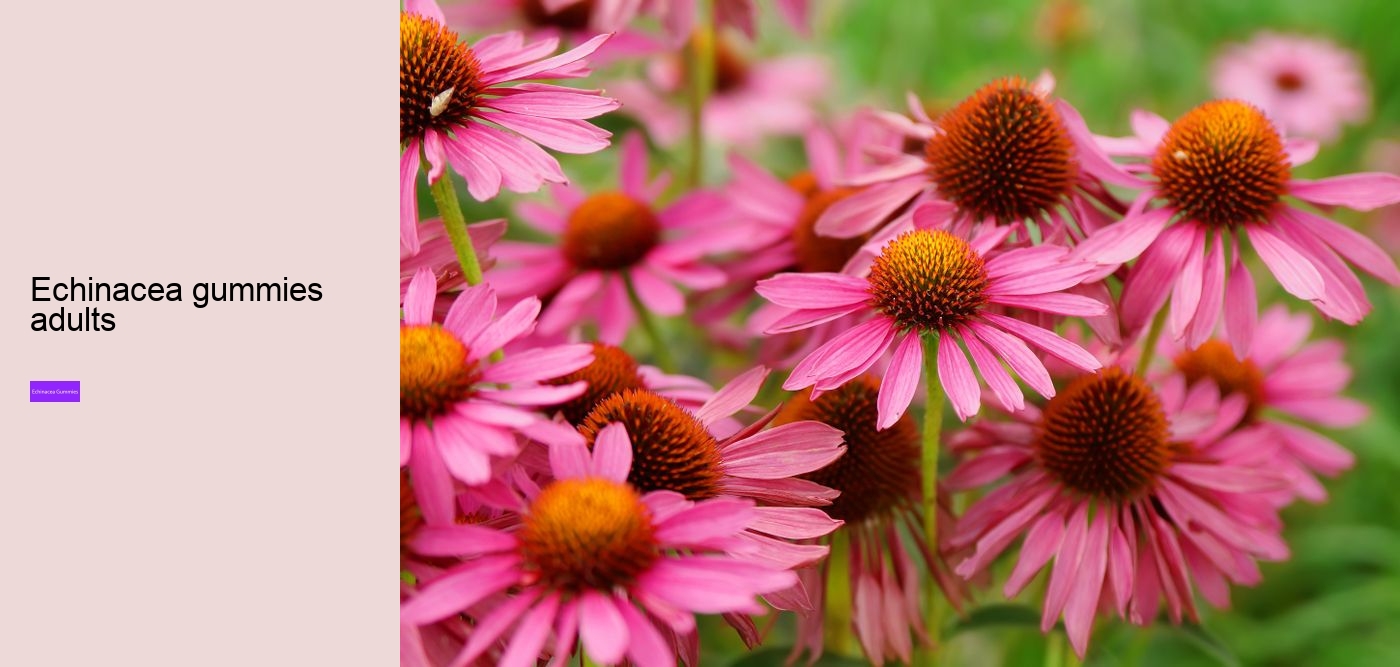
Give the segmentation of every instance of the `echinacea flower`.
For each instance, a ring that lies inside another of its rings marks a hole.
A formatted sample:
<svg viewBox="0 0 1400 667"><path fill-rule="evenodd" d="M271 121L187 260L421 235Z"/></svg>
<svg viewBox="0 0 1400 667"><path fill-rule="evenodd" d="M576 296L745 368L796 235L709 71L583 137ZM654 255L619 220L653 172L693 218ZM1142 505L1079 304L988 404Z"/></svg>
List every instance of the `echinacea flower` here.
<svg viewBox="0 0 1400 667"><path fill-rule="evenodd" d="M670 49L664 41L639 30L628 28L640 7L640 0L464 0L444 3L443 10L450 27L468 32L498 32L504 30L521 30L529 39L560 38L567 44L580 44L601 33L611 33L612 37L590 56L590 62L599 68L620 59L650 55Z"/></svg>
<svg viewBox="0 0 1400 667"><path fill-rule="evenodd" d="M1351 377L1351 370L1343 359L1345 350L1340 340L1330 339L1306 342L1313 325L1310 316L1290 314L1283 306L1275 306L1261 316L1248 357L1239 360L1226 342L1212 338L1191 351L1164 341L1166 356L1189 383L1205 381L1214 383L1222 394L1241 394L1248 402L1242 425L1256 425L1280 446L1280 470L1290 479L1292 494L1316 503L1326 499L1326 492L1312 473L1334 476L1354 465L1354 455L1336 442L1305 426L1313 424L1329 428L1348 428L1360 424L1370 413L1364 403L1339 395Z"/></svg>
<svg viewBox="0 0 1400 667"><path fill-rule="evenodd" d="M896 152L882 168L869 170L851 183L870 186L827 209L817 222L817 232L833 237L852 237L871 232L905 206L929 208L928 215L943 217L942 225L965 235L974 225L1035 223L1042 227L1042 238L1060 238L1064 233L1085 234L1096 228L1103 217L1086 197L1111 205L1117 204L1101 183L1131 184L1135 181L1113 164L1094 142L1078 112L1065 101L1050 97L1055 83L1048 73L1033 83L1013 76L988 83L933 122L917 99L909 100L913 120L891 114L882 116L895 128L923 144L920 156ZM1077 223L1066 230L1067 220Z"/></svg>
<svg viewBox="0 0 1400 667"><path fill-rule="evenodd" d="M1122 220L1100 230L1075 249L1075 256L1112 267L1137 259L1126 280L1121 301L1121 317L1127 331L1138 331L1171 299L1166 329L1192 349L1209 337L1223 311L1226 336L1238 356L1246 356L1257 317L1257 300L1252 276L1240 256L1246 240L1286 292L1314 304L1323 314L1351 325L1361 321L1371 307L1359 280L1344 260L1392 285L1400 285L1400 273L1394 261L1362 233L1285 201L1287 195L1320 207L1340 205L1363 211L1400 201L1400 175L1363 173L1312 180L1294 178L1291 171L1316 154L1316 141L1286 141L1262 110L1239 100L1220 100L1203 103L1172 123L1144 111L1133 114L1134 138L1105 140L1110 152L1149 160L1131 167L1153 175Z"/></svg>
<svg viewBox="0 0 1400 667"><path fill-rule="evenodd" d="M1005 228L977 236L971 243L945 230L909 230L884 246L865 278L837 273L783 274L758 283L757 291L770 301L795 310L769 329L775 332L799 330L854 313L869 316L868 320L832 338L796 366L783 386L790 391L812 386L818 393L837 388L869 369L892 344L895 349L879 393L879 428L890 428L908 408L917 389L924 364L923 335L937 335L937 374L959 418L965 420L978 412L981 391L966 354L970 353L988 386L1007 410L1020 409L1024 397L1002 361L1043 397L1055 394L1044 364L1027 348L1027 342L1087 372L1099 368L1100 362L1082 348L1041 327L995 312L998 306L1077 316L1103 315L1105 304L1079 295L1058 293L1082 281L1096 267L1080 262L1066 262L1067 249L1050 245L991 252L1010 231Z"/></svg>
<svg viewBox="0 0 1400 667"><path fill-rule="evenodd" d="M962 603L961 583L944 560L941 549L927 542L920 503L920 433L910 417L904 416L887 429L877 429L878 379L866 374L814 400L804 391L786 401L773 422L778 425L805 420L819 421L843 432L847 452L835 461L805 477L841 492L832 504L822 509L845 524L822 543L829 543L839 535L845 538L849 571L839 572L826 560L819 569L799 570L817 612L800 617L793 658L805 650L810 661L818 660L823 650L824 616L835 611L828 608L826 591L832 577L850 577L851 623L868 659L877 666L890 657L910 663L915 636L927 642L918 601L923 577L932 576L956 607ZM938 520L941 535L951 535L954 518L941 502ZM919 557L911 559L908 545L911 540Z"/></svg>
<svg viewBox="0 0 1400 667"><path fill-rule="evenodd" d="M713 40L715 72L713 89L705 100L701 121L703 134L707 141L736 146L752 146L768 136L799 135L817 120L815 106L830 88L830 71L824 59L809 55L791 55L759 59L749 58L721 34ZM646 80L620 81L610 86L610 91L623 105L622 112L636 117L655 141L664 146L674 145L684 137L690 122L685 102L677 96L684 94L687 78L685 61L678 55L653 60L648 67Z"/></svg>
<svg viewBox="0 0 1400 667"><path fill-rule="evenodd" d="M670 491L640 492L626 481L635 459L623 426L611 426L599 432L591 453L579 442L564 444L550 450L555 479L530 498L513 530L476 525L426 526L412 544L419 554L464 559L428 584L401 607L401 622L416 627L449 618L488 598L499 596L497 603L479 616L454 664L465 665L499 648L491 663L507 667L534 666L543 655L566 661L581 638L584 651L595 663L613 665L625 658L640 667L675 665L676 652L666 635L693 635L696 614L762 613L755 596L792 586L797 580L791 572L729 553L738 534L757 519L753 502L732 497L693 501Z"/></svg>
<svg viewBox="0 0 1400 667"><path fill-rule="evenodd" d="M546 182L562 183L566 181L557 161L539 146L567 153L591 153L606 147L611 134L584 121L618 107L617 102L597 92L536 83L518 83L530 79L576 79L590 74L584 59L608 38L602 34L563 54L546 58L558 45L554 38L526 44L520 32L510 32L487 37L470 44L458 41L458 34L446 27L441 9L433 0L406 0L400 27L401 245L412 253L418 251L416 185L422 157L427 159L430 182L438 182L448 164L466 180L471 197L483 201L497 195L502 187L517 192L532 192Z"/></svg>
<svg viewBox="0 0 1400 667"><path fill-rule="evenodd" d="M539 383L583 367L592 360L589 345L564 345L521 352L502 360L492 359L492 353L532 329L541 304L535 299L525 299L498 316L495 290L487 283L464 288L441 323L434 322L432 313L436 292L434 275L426 267L417 272L404 298L400 345L401 435L400 466L408 465L423 515L431 525L454 520L452 477L470 485L486 483L492 476L491 457L512 457L519 449L517 433L554 445L578 439L572 430L527 410L536 406L552 405L577 396L586 389L581 382L558 387Z"/></svg>
<svg viewBox="0 0 1400 667"><path fill-rule="evenodd" d="M955 570L967 578L982 572L1017 539L1025 536L1014 568L1004 586L1005 596L1014 597L1047 565L1051 565L1040 628L1047 633L1062 615L1073 650L1083 658L1096 612L1109 609L1139 625L1154 621L1163 598L1172 621L1200 620L1192 588L1217 607L1228 605L1228 582L1251 585L1261 579L1256 561L1287 558L1276 507L1267 496L1286 482L1268 468L1267 437L1252 429L1230 433L1246 409L1243 396L1221 397L1211 383L1197 383L1188 391L1180 375L1153 386L1116 366L1073 380L1042 408L1028 406L1006 422L980 422L951 440L955 453L977 453L952 472L945 485L952 490L974 489L1010 477L974 503L959 520L953 547L975 546L975 552Z"/></svg>
<svg viewBox="0 0 1400 667"><path fill-rule="evenodd" d="M684 295L675 285L696 289L714 288L724 280L723 272L700 261L704 256L731 248L737 233L723 225L728 219L727 204L716 194L698 189L663 207L656 201L670 179L664 174L649 182L647 148L640 134L632 133L622 142L620 161L620 189L588 195L570 186L556 186L551 190L559 209L528 201L517 206L516 211L531 226L560 237L556 245L502 241L493 249L499 263L492 275L503 298L539 296L548 300L540 322L540 333L550 335L575 330L587 321L598 324L598 340L615 345L621 343L637 316L628 293L632 288L642 307L663 316L681 315L685 307Z"/></svg>
<svg viewBox="0 0 1400 667"><path fill-rule="evenodd" d="M1218 97L1244 100L1258 106L1291 135L1308 137L1326 142L1336 139L1343 125L1360 122L1366 118L1370 109L1369 84L1356 54L1328 40L1265 31L1245 43L1229 45L1213 63L1211 82L1213 90Z"/></svg>

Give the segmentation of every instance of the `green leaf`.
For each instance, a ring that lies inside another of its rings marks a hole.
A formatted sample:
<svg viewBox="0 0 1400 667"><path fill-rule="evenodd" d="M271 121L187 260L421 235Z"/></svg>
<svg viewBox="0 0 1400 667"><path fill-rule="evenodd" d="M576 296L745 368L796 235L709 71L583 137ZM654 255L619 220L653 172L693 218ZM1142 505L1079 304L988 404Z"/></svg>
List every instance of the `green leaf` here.
<svg viewBox="0 0 1400 667"><path fill-rule="evenodd" d="M1040 611L1022 604L998 603L980 606L973 610L966 619L961 620L945 633L948 638L964 631L988 627L1008 626L1031 627L1039 628L1040 618Z"/></svg>
<svg viewBox="0 0 1400 667"><path fill-rule="evenodd" d="M1230 667L1237 667L1241 665L1240 661L1220 639L1201 626L1196 624L1185 623L1176 628L1179 635L1183 636L1204 653L1215 660L1218 664Z"/></svg>
<svg viewBox="0 0 1400 667"><path fill-rule="evenodd" d="M786 665L788 655L792 651L792 647L769 647L743 655L731 663L729 667L782 667ZM862 659L854 658L827 653L814 663L814 667L868 667L869 663Z"/></svg>

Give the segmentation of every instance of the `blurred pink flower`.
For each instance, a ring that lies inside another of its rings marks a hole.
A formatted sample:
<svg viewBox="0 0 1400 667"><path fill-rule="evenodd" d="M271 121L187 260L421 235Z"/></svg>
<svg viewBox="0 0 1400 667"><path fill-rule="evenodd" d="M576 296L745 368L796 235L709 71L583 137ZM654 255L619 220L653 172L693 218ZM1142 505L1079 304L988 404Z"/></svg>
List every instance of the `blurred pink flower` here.
<svg viewBox="0 0 1400 667"><path fill-rule="evenodd" d="M937 369L940 381L958 417L964 420L977 413L981 401L978 381L959 342L966 346L998 400L1009 410L1017 410L1025 403L1020 389L1002 364L1003 360L1034 389L1047 398L1055 393L1044 365L1025 345L1031 344L1088 372L1098 369L1101 363L1084 349L1043 328L992 311L999 306L1078 316L1099 316L1108 306L1088 297L1060 292L1081 282L1096 267L1086 263L1065 261L1069 250L1051 244L992 253L1011 230L1005 227L978 236L970 243L944 230L917 229L905 233L886 244L865 278L836 273L782 274L757 284L759 295L794 312L774 323L769 332L799 331L846 315L859 314L871 318L831 339L798 364L783 386L790 390L814 386L817 394L839 387L870 368L892 344L895 349L878 398L879 428L889 428L908 409L919 383L925 361L921 335L938 335Z"/></svg>
<svg viewBox="0 0 1400 667"><path fill-rule="evenodd" d="M400 245L400 270L401 306L411 280L421 268L427 268L436 278L437 299L434 309L433 319L440 320L451 306L454 294L467 284L455 251L440 219L434 218L422 221L418 225L419 251L413 254ZM487 270L494 265L494 259L490 254L491 247L504 235L507 225L505 219L494 219L471 224L466 227L478 261L483 270Z"/></svg>
<svg viewBox="0 0 1400 667"><path fill-rule="evenodd" d="M452 617L486 598L500 598L487 612L481 614L453 664L465 665L492 653L491 663L508 667L534 666L544 655L565 662L579 643L595 663L611 665L627 659L640 667L676 665L675 636L694 636L696 614L763 613L755 596L795 585L792 572L744 557L738 534L760 519L753 502L730 497L693 501L669 490L641 493L626 483L635 459L625 428L612 425L599 432L592 452L580 442L557 445L550 450L555 480L530 496L515 530L478 525L426 526L413 541L413 550L424 555L463 558L401 606L401 624L419 627ZM510 627L516 628L507 640L501 638Z"/></svg>
<svg viewBox="0 0 1400 667"><path fill-rule="evenodd" d="M488 283L465 288L440 325L431 319L436 292L434 276L426 267L418 270L404 298L400 348L401 428L400 466L408 465L422 513L428 524L450 523L455 519L453 477L468 485L484 484L492 479L491 457L512 457L518 450L517 432L552 445L580 440L574 430L521 408L555 404L577 396L585 389L583 382L559 387L538 383L581 368L593 360L589 345L568 345L523 351L498 362L489 355L533 328L539 305L538 299L525 299L497 317L496 293Z"/></svg>
<svg viewBox="0 0 1400 667"><path fill-rule="evenodd" d="M665 41L629 27L641 4L640 0L461 0L444 3L443 10L449 27L473 33L521 30L532 40L556 38L567 44L581 44L601 33L612 33L612 37L590 57L591 64L601 67L620 59L644 56L670 50Z"/></svg>
<svg viewBox="0 0 1400 667"><path fill-rule="evenodd" d="M815 108L830 89L830 74L825 59L808 55L791 55L765 59L751 59L740 53L732 43L721 36L715 43L715 87L706 99L702 117L702 129L707 142L751 147L769 136L800 134L817 120ZM674 54L653 60L648 68L646 80L625 80L610 85L609 90L623 105L623 112L636 117L657 143L666 146L674 145L686 135L689 119L685 99L686 75L682 58Z"/></svg>
<svg viewBox="0 0 1400 667"><path fill-rule="evenodd" d="M1208 381L1214 383L1222 394L1240 394L1248 400L1243 426L1256 425L1280 446L1279 470L1291 481L1288 499L1297 496L1316 503L1326 499L1326 492L1312 473L1334 476L1354 465L1354 454L1328 438L1304 426L1313 424L1330 428L1351 428L1362 422L1370 412L1361 402L1339 395L1353 375L1344 358L1345 349L1341 341L1333 339L1306 342L1314 321L1306 314L1291 315L1283 306L1275 306L1264 313L1254 334L1255 340L1246 359L1238 359L1228 344L1213 338L1191 352L1164 340L1162 354L1174 363L1174 371L1183 374L1189 383Z"/></svg>
<svg viewBox="0 0 1400 667"><path fill-rule="evenodd" d="M1009 479L977 500L960 519L952 547L975 546L975 553L956 568L967 578L982 572L1020 536L1025 538L1003 594L1015 597L1052 560L1040 629L1048 633L1062 615L1072 647L1082 659L1097 610L1111 610L1137 624L1151 624L1164 597L1172 622L1199 621L1193 588L1215 606L1228 606L1228 582L1251 585L1261 579L1256 560L1281 560L1288 556L1275 506L1265 494L1283 487L1286 482L1269 469L1268 435L1252 430L1230 433L1245 412L1244 396L1221 397L1211 383L1198 383L1189 389L1178 375L1154 387L1115 366L1071 382L1043 408L1028 406L1006 422L983 421L954 436L950 445L957 454L974 454L952 472L944 484L953 491L981 488L1009 475Z"/></svg>
<svg viewBox="0 0 1400 667"><path fill-rule="evenodd" d="M1320 207L1340 205L1364 211L1400 201L1400 176L1381 173L1360 173L1313 180L1293 178L1292 169L1316 156L1316 141L1284 140L1272 122L1256 107L1237 100L1218 100L1199 105L1172 124L1152 113L1133 113L1134 137L1102 140L1111 153L1147 159L1128 167L1155 177L1137 184L1141 192L1122 220L1100 230L1075 249L1074 255L1113 268L1137 259L1126 280L1121 301L1121 315L1126 331L1140 331L1171 297L1167 331L1192 349L1208 339L1223 311L1226 337L1240 357L1248 355L1257 316L1257 299L1252 276L1240 257L1246 239L1286 292L1312 303L1325 315L1353 325L1362 320L1371 307L1359 280L1343 259L1391 285L1400 284L1400 269L1374 242L1349 227L1285 202L1285 194ZM1233 239L1227 258L1225 239ZM1155 208L1150 205L1154 199L1166 200Z"/></svg>
<svg viewBox="0 0 1400 667"><path fill-rule="evenodd" d="M442 12L433 0L407 0L401 16L400 37L401 246L411 252L419 250L416 186L421 159L428 161L430 183L439 180L448 164L466 179L470 195L481 202L496 196L503 186L514 192L532 192L546 182L561 183L567 181L556 160L540 148L539 144L566 153L592 153L608 146L610 134L584 121L618 107L617 102L596 92L536 83L512 84L528 79L580 78L591 73L583 60L609 38L603 34L564 54L545 58L557 48L557 38L527 43L518 31L494 35L469 45L458 41L458 35L445 26Z"/></svg>
<svg viewBox="0 0 1400 667"><path fill-rule="evenodd" d="M1327 142L1336 139L1343 125L1364 121L1370 112L1369 85L1357 55L1327 40L1266 32L1260 33L1247 43L1229 45L1213 63L1212 86L1217 97L1240 99L1256 105L1276 121L1287 134L1308 137Z"/></svg>
<svg viewBox="0 0 1400 667"><path fill-rule="evenodd" d="M599 341L615 345L622 342L637 317L627 291L630 284L642 306L659 315L672 316L685 312L685 296L675 285L696 289L711 289L723 283L724 273L699 261L705 256L735 247L742 231L729 224L729 209L723 198L712 192L696 190L662 208L655 205L670 179L664 174L649 182L647 148L640 134L633 133L622 142L620 161L620 190L587 195L573 186L556 186L551 189L557 208L526 201L516 206L516 213L534 228L560 236L556 245L501 240L492 250L499 262L491 277L503 297L514 299L536 295L548 301L540 321L540 333L549 336L575 330L585 322L597 322Z"/></svg>
<svg viewBox="0 0 1400 667"><path fill-rule="evenodd" d="M645 11L659 18L674 42L678 44L693 34L700 5L696 0L640 0L644 3ZM716 28L732 27L741 31L752 40L756 35L756 18L758 9L756 0L712 0ZM810 0L776 0L775 3L781 17L794 29L804 34L809 32Z"/></svg>

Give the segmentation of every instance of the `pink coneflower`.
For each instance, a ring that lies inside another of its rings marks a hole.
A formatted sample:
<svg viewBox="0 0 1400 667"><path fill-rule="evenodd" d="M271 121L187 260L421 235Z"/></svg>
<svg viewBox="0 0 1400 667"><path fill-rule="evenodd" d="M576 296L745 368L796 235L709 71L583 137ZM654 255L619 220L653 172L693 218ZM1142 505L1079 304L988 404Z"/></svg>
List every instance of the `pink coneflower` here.
<svg viewBox="0 0 1400 667"><path fill-rule="evenodd" d="M965 420L977 412L981 401L978 382L961 344L970 352L986 383L1008 410L1020 409L1024 401L1020 388L1001 364L1003 360L1036 391L1048 397L1055 393L1043 363L1027 348L1027 342L1088 372L1101 366L1086 350L1043 328L994 312L998 306L1077 316L1099 316L1107 310L1103 303L1078 295L1058 293L1082 280L1096 267L1080 262L1066 262L1067 249L1048 245L991 253L1006 235L1006 229L984 234L968 242L946 231L918 229L904 233L884 246L865 278L836 273L783 274L758 283L758 293L775 303L795 310L769 331L799 330L851 314L869 315L871 319L833 338L799 363L783 385L789 391L814 386L817 392L835 389L870 368L893 343L894 351L879 397L880 428L890 427L906 411L919 384L925 357L920 336L937 335L937 373L958 417Z"/></svg>
<svg viewBox="0 0 1400 667"><path fill-rule="evenodd" d="M1229 45L1213 64L1212 86L1216 96L1247 101L1261 108L1289 134L1327 141L1335 140L1343 125L1360 122L1366 118L1370 109L1369 85L1358 58L1354 53L1326 40L1262 32L1246 43Z"/></svg>
<svg viewBox="0 0 1400 667"><path fill-rule="evenodd" d="M1323 314L1350 324L1358 323L1371 308L1360 282L1343 259L1390 284L1400 284L1400 273L1393 260L1362 234L1332 220L1291 205L1283 199L1286 194L1318 206L1340 205L1364 211L1400 201L1400 176L1378 173L1354 174L1309 181L1292 177L1292 168L1309 160L1316 153L1316 142L1287 142L1260 109L1239 100L1216 100L1198 106L1170 125L1159 117L1141 111L1134 115L1135 138L1106 141L1115 153L1151 159L1134 167L1153 175L1123 220L1100 230L1077 248L1074 255L1112 267L1140 257L1125 282L1121 316L1127 331L1139 331L1171 296L1168 324L1172 337L1194 348L1210 336L1223 310L1226 335L1238 355L1245 356L1257 314L1254 282L1239 253L1246 239L1286 292L1313 303ZM1227 258L1225 240L1234 240Z"/></svg>
<svg viewBox="0 0 1400 667"><path fill-rule="evenodd" d="M703 256L727 249L735 244L736 231L727 227L728 209L723 199L710 191L694 191L661 208L656 201L670 179L664 174L649 183L647 149L641 135L633 133L623 141L620 159L620 190L587 195L572 186L555 186L552 191L558 209L527 201L515 209L530 226L560 236L557 244L546 245L502 240L493 250L500 263L492 275L503 297L514 298L536 295L549 298L540 322L541 334L551 335L574 330L586 321L598 324L598 339L609 344L620 344L637 316L628 294L629 284L643 307L654 313L671 317L684 312L684 295L675 285L696 289L716 288L725 279L722 271L699 262Z"/></svg>
<svg viewBox="0 0 1400 667"><path fill-rule="evenodd" d="M450 522L454 519L452 477L469 485L486 483L492 476L491 457L511 457L518 451L517 432L551 445L576 440L571 430L521 408L555 404L577 396L586 389L582 383L562 386L542 385L538 383L581 368L592 360L589 345L565 345L520 352L498 362L489 356L510 341L532 329L540 305L537 299L525 299L497 317L496 293L488 283L465 288L440 324L433 321L432 312L436 292L434 275L424 267L415 276L404 299L401 332L401 465L408 465L422 510L429 523Z"/></svg>
<svg viewBox="0 0 1400 667"><path fill-rule="evenodd" d="M713 44L715 63L714 85L702 112L702 130L707 141L739 146L753 146L766 137L800 134L816 121L815 105L830 88L830 71L825 61L817 56L791 55L765 59L751 59L742 54L730 41L720 34ZM684 61L678 55L651 61L646 81L630 80L613 84L610 90L624 106L622 111L636 117L646 128L650 136L661 145L674 145L685 135L690 122L684 100L676 96L683 93L687 78Z"/></svg>
<svg viewBox="0 0 1400 667"><path fill-rule="evenodd" d="M1200 382L1188 392L1180 375L1160 384L1157 392L1143 380L1115 366L1072 381L1042 408L1029 406L1007 422L981 422L952 440L954 452L977 454L949 475L946 488L965 491L1010 476L1008 480L973 504L959 521L953 547L976 545L974 554L956 568L966 578L983 571L1020 536L1025 536L1016 564L1003 589L1008 598L1017 595L1036 574L1053 561L1043 607L1041 630L1048 632L1062 615L1072 647L1082 659L1097 609L1110 609L1138 624L1152 623L1163 597L1172 621L1199 620L1192 588L1215 606L1228 606L1228 582L1251 585L1261 578L1256 561L1287 558L1275 505L1266 496L1285 482L1268 469L1267 439L1251 429L1229 434L1245 411L1244 397L1233 396L1221 401L1212 384Z"/></svg>
<svg viewBox="0 0 1400 667"><path fill-rule="evenodd" d="M1330 339L1306 343L1313 319L1305 315L1291 315L1281 306L1275 306L1261 316L1248 357L1239 360L1227 343L1212 338L1189 352L1178 345L1163 344L1167 356L1189 383L1212 381L1222 394L1240 394L1248 400L1243 426L1256 425L1277 443L1283 456L1279 466L1291 481L1293 494L1315 503L1326 499L1326 492L1311 472L1334 476L1351 467L1355 457L1340 445L1301 424L1311 423L1330 428L1349 428L1361 423L1370 412L1363 403L1338 395L1351 378L1351 370L1344 360L1345 349L1340 340Z"/></svg>
<svg viewBox="0 0 1400 667"><path fill-rule="evenodd" d="M910 99L912 120L886 113L885 120L924 146L921 154L894 153L883 168L870 171L853 182L871 186L829 208L817 222L817 231L828 236L849 237L869 233L906 205L930 207L946 226L964 234L974 225L1039 223L1043 238L1059 238L1066 232L1082 234L1093 230L1101 217L1085 196L1116 206L1116 201L1104 190L1101 181L1128 185L1135 181L1110 162L1094 142L1078 112L1065 102L1051 97L1054 81L1046 74L1034 83L1015 77L994 80L942 115L936 123L929 118L920 102ZM1067 217L1078 224L1066 230Z"/></svg>
<svg viewBox="0 0 1400 667"><path fill-rule="evenodd" d="M834 462L804 477L841 492L831 505L823 508L832 518L846 522L838 532L845 537L849 550L847 572L833 572L828 561L819 568L799 571L817 612L800 618L794 657L804 650L812 662L820 657L823 649L824 617L830 612L825 603L829 577L849 576L853 605L851 622L867 657L876 665L891 657L910 663L914 636L926 641L918 599L922 577L933 576L955 605L961 605L963 591L938 549L927 543L920 502L920 434L910 417L903 416L887 429L877 429L877 398L880 382L866 374L812 401L809 391L798 394L785 403L772 423L783 424L810 419L843 431L847 452ZM938 525L948 528L955 524L946 507L940 507ZM912 539L922 560L917 562L909 556L908 541ZM821 541L828 544L835 535Z"/></svg>
<svg viewBox="0 0 1400 667"><path fill-rule="evenodd" d="M511 32L486 37L471 45L458 41L458 34L445 26L442 11L433 0L406 0L400 27L401 245L411 252L418 251L416 185L421 155L428 160L430 182L439 181L447 164L466 179L470 196L482 201L496 196L502 186L516 192L533 192L545 182L566 182L558 163L540 145L565 153L591 153L606 147L611 134L584 121L617 107L617 102L596 92L536 83L511 85L525 80L579 78L590 74L584 59L608 38L603 34L566 53L545 59L557 47L557 40L548 39L526 44L521 33Z"/></svg>
<svg viewBox="0 0 1400 667"><path fill-rule="evenodd" d="M676 664L677 655L667 635L689 636L695 632L694 614L762 613L755 596L795 585L793 573L732 554L738 534L758 519L752 502L731 497L694 502L668 490L643 493L626 483L635 458L623 426L612 426L598 433L591 455L579 442L558 446L550 454L556 479L532 497L513 530L471 525L425 527L412 545L419 554L460 557L465 560L430 583L401 607L401 622L418 627L450 617L492 596L503 598L479 617L454 665L466 665L503 645L491 663L509 667L535 665L542 655L563 659L571 655L579 638L588 656L597 663L611 665L626 659L641 667ZM500 639L514 625L508 640Z"/></svg>

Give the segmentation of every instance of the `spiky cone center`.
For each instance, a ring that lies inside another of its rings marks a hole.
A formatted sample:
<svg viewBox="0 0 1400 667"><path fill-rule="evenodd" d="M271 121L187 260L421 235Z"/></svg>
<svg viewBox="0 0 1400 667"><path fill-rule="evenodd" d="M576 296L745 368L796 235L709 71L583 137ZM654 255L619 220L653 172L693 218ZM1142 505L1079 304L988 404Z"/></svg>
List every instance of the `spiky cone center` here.
<svg viewBox="0 0 1400 667"><path fill-rule="evenodd" d="M660 221L648 205L620 192L604 192L588 198L571 212L567 221L562 242L564 255L572 265L582 270L617 270L630 267L638 263L659 243L661 231Z"/></svg>
<svg viewBox="0 0 1400 667"><path fill-rule="evenodd" d="M920 437L914 422L906 415L886 430L877 430L879 380L867 374L821 395L816 401L810 400L810 389L796 394L785 403L773 421L776 425L812 419L843 431L846 450L841 457L821 469L801 477L840 491L840 495L824 511L834 518L850 523L887 515L904 506L917 494L919 483Z"/></svg>
<svg viewBox="0 0 1400 667"><path fill-rule="evenodd" d="M1064 200L1075 184L1078 171L1071 140L1055 107L1021 78L1003 78L988 84L944 114L937 122L938 132L926 143L925 154L930 174L941 195L975 218L1007 221L1033 218Z"/></svg>
<svg viewBox="0 0 1400 667"><path fill-rule="evenodd" d="M944 230L910 230L890 241L871 265L868 278L872 306L893 319L901 328L922 331L943 331L967 322L989 302L986 292L990 284L983 258L964 240Z"/></svg>
<svg viewBox="0 0 1400 667"><path fill-rule="evenodd" d="M1155 392L1138 376L1110 367L1098 373L1080 376L1048 402L1037 427L1034 451L1041 466L1068 488L1093 498L1117 501L1139 497L1153 487L1168 465L1173 451L1165 412Z"/></svg>
<svg viewBox="0 0 1400 667"><path fill-rule="evenodd" d="M683 53L693 53L697 49L708 49L711 53L714 65L713 92L720 94L726 93L739 88L747 81L750 67L746 59L731 42L722 35L716 36L708 31L700 31L693 34L686 44ZM689 58L685 58L681 62L683 80L688 81L692 75L689 69Z"/></svg>
<svg viewBox="0 0 1400 667"><path fill-rule="evenodd" d="M584 30L589 26L590 20L595 4L594 0L579 0L552 13L547 10L543 0L523 0L521 8L526 19L530 24L540 27L552 27L570 31Z"/></svg>
<svg viewBox="0 0 1400 667"><path fill-rule="evenodd" d="M630 585L653 565L660 556L650 513L637 491L625 484L599 478L559 480L545 487L534 500L517 535L526 570L530 576L549 589L573 592L588 590L608 591Z"/></svg>
<svg viewBox="0 0 1400 667"><path fill-rule="evenodd" d="M481 91L481 66L475 54L467 44L459 41L458 34L436 20L416 14L401 13L400 98L400 143L422 137L427 129L446 131L467 121Z"/></svg>
<svg viewBox="0 0 1400 667"><path fill-rule="evenodd" d="M569 384L580 381L586 382L586 388L583 394L558 406L559 410L572 425L580 426L599 402L622 391L644 389L646 385L639 373L639 364L630 354L615 346L597 342L592 344L594 361L583 368L546 383L556 385Z"/></svg>
<svg viewBox="0 0 1400 667"><path fill-rule="evenodd" d="M1152 170L1158 179L1160 192L1179 209L1186 218L1221 227L1264 221L1286 191L1291 174L1290 164L1281 136L1271 121L1256 107L1237 100L1216 100L1200 105L1177 120L1166 133L1152 161Z"/></svg>
<svg viewBox="0 0 1400 667"><path fill-rule="evenodd" d="M627 390L602 400L586 418L580 430L591 447L602 428L613 423L623 424L631 440L633 459L627 482L643 493L656 490L668 490L680 493L693 501L716 497L721 489L722 474L718 442L705 426L692 414L668 399L644 390Z"/></svg>
<svg viewBox="0 0 1400 667"><path fill-rule="evenodd" d="M1253 421L1264 406L1264 375L1251 359L1239 360L1230 345L1223 341L1211 339L1195 349L1183 352L1174 359L1174 364L1188 382L1193 384L1203 379L1208 379L1216 384L1222 395L1241 394L1249 400L1245 418L1246 422Z"/></svg>
<svg viewBox="0 0 1400 667"><path fill-rule="evenodd" d="M804 272L839 272L869 238L869 234L850 238L838 238L819 235L815 229L816 222L831 205L855 193L857 189L840 187L813 192L807 199L794 225L792 232L797 270Z"/></svg>
<svg viewBox="0 0 1400 667"><path fill-rule="evenodd" d="M479 362L471 358L468 348L454 335L437 324L430 325L401 325L401 362L400 373L401 395L401 416L420 421L448 413L455 404L471 396L480 377Z"/></svg>

